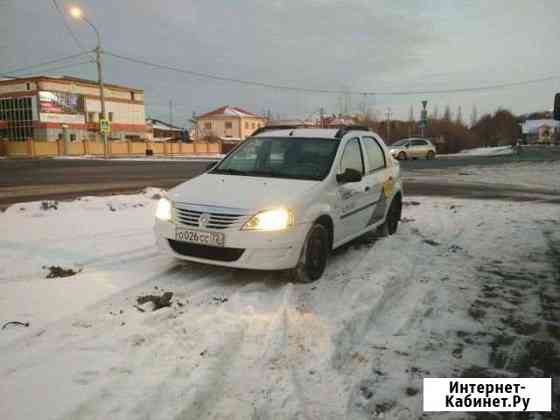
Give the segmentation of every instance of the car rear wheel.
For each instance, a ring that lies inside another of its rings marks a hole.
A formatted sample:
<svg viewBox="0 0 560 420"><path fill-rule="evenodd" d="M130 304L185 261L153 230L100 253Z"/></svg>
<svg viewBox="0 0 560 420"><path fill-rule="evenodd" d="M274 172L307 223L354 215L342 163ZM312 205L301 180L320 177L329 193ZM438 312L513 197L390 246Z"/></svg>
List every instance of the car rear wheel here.
<svg viewBox="0 0 560 420"><path fill-rule="evenodd" d="M308 234L301 253L300 260L295 268L291 270L291 276L295 281L305 283L315 281L321 277L325 269L327 262L330 249L330 245L329 234L325 226L318 224L314 224Z"/></svg>
<svg viewBox="0 0 560 420"><path fill-rule="evenodd" d="M435 158L435 153L433 151L429 151L427 154L426 158L429 160L431 160Z"/></svg>
<svg viewBox="0 0 560 420"><path fill-rule="evenodd" d="M407 160L407 156L405 152L403 151L402 151L397 155L397 159L400 160Z"/></svg>

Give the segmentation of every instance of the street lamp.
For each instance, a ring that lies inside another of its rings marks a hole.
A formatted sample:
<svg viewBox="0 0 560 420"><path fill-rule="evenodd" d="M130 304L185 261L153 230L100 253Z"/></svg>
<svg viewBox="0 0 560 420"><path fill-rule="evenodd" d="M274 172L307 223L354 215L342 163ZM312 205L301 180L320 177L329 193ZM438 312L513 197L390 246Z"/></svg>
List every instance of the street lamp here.
<svg viewBox="0 0 560 420"><path fill-rule="evenodd" d="M78 7L72 7L69 12L72 17L77 20L81 20L87 23L95 32L97 39L97 45L95 49L98 78L99 90L101 106L101 119L106 121L106 112L104 90L104 86L102 74L101 51L101 38L98 30L92 22L85 17L82 10ZM104 145L104 155L106 159L108 156L108 146L107 131L104 129L102 133Z"/></svg>

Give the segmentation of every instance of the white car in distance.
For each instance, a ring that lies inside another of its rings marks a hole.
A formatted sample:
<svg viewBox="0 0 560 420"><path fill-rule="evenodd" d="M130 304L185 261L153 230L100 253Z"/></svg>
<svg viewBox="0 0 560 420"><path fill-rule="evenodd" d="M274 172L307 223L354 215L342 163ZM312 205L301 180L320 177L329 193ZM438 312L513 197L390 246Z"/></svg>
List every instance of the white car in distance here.
<svg viewBox="0 0 560 420"><path fill-rule="evenodd" d="M376 228L385 236L395 233L401 216L402 192L399 165L391 156L382 139L376 134L363 127L346 127L339 129L290 128L280 129L263 127L206 172L173 188L159 201L156 213L155 232L160 249L179 259L230 267L266 270L290 270L295 280L304 282L319 279L324 272L329 254L332 250Z"/></svg>
<svg viewBox="0 0 560 420"><path fill-rule="evenodd" d="M389 146L391 155L398 160L417 159L436 159L436 148L429 140L421 138L406 138L398 141Z"/></svg>

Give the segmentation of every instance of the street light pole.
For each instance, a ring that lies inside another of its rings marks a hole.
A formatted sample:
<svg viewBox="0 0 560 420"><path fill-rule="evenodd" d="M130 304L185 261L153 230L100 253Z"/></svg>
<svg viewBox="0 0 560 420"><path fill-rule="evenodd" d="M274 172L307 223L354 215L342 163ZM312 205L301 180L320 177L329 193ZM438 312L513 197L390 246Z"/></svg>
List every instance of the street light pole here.
<svg viewBox="0 0 560 420"><path fill-rule="evenodd" d="M97 45L95 49L98 79L100 101L101 105L101 119L105 120L107 119L103 79L102 66L102 60L101 55L102 51L101 46L101 39L99 31L93 23L84 16L82 10L76 7L75 7L70 10L70 14L76 19L80 19L87 23L95 32L97 40ZM107 131L103 130L102 134L104 146L104 157L108 159L108 140ZM100 131L101 129L101 123L100 125Z"/></svg>

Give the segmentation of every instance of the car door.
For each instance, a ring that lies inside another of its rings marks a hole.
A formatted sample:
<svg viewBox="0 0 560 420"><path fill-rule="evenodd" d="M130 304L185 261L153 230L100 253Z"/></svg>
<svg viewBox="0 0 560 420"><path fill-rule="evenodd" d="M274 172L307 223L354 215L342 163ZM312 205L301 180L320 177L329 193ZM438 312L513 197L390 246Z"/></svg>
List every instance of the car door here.
<svg viewBox="0 0 560 420"><path fill-rule="evenodd" d="M426 156L427 154L427 144L424 140L416 139L411 141L412 145L411 149L413 150L413 156L416 158L421 158Z"/></svg>
<svg viewBox="0 0 560 420"><path fill-rule="evenodd" d="M384 185L389 180L389 176L387 166L387 157L384 150L377 139L372 136L363 136L361 140L366 160L366 172L364 176L365 187L367 196L367 201L372 204L371 208L368 212L368 217L366 221L366 226L372 225L382 220L384 216L387 207L386 198L384 192Z"/></svg>
<svg viewBox="0 0 560 420"><path fill-rule="evenodd" d="M337 201L336 208L339 219L339 227L338 232L335 232L336 236L335 241L340 241L354 236L366 226L368 214L366 204L368 197L364 178L359 182L343 183L338 185L337 190ZM347 141L340 159L337 173L342 174L347 169L353 169L358 171L363 175L365 170L363 153L360 144L360 139L357 137Z"/></svg>

